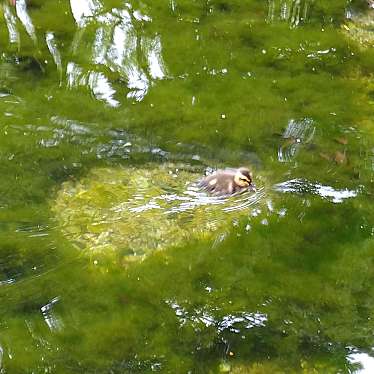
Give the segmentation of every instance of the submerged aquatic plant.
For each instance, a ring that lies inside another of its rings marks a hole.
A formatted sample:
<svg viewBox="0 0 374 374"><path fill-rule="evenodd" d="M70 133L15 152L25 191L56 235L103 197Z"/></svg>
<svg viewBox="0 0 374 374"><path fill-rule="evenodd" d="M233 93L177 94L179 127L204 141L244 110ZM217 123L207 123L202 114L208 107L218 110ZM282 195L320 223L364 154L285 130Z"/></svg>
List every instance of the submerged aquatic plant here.
<svg viewBox="0 0 374 374"><path fill-rule="evenodd" d="M116 251L124 256L127 261L141 258L153 251L179 245L189 239L220 238L239 217L245 215L247 207L258 202L263 193L263 188L257 194L245 194L228 198L211 197L198 190L194 184L202 174L167 166L151 165L147 168L96 168L78 182L66 181L57 195L53 208L65 234L79 247L98 252Z"/></svg>

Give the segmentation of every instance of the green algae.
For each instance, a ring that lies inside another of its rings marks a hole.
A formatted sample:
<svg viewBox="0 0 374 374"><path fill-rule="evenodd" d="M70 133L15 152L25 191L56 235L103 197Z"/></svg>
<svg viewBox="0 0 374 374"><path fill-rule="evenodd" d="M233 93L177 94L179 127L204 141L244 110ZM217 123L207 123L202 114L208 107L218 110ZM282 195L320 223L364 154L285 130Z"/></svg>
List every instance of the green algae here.
<svg viewBox="0 0 374 374"><path fill-rule="evenodd" d="M345 34L349 38L357 43L362 49L366 49L371 47L374 45L373 32L374 31L373 26L374 26L373 19L373 11L369 10L355 13L350 17L350 20L342 25L342 29Z"/></svg>
<svg viewBox="0 0 374 374"><path fill-rule="evenodd" d="M144 258L147 253L173 246L178 246L190 240L218 239L222 235L242 216L247 216L251 213L249 207L258 202L263 193L242 195L229 198L213 198L198 190L196 185L202 174L171 165L151 165L140 168L95 168L79 181L66 181L57 193L56 200L51 202L52 208L63 231L71 242L87 251L102 253L116 251L128 261Z"/></svg>
<svg viewBox="0 0 374 374"><path fill-rule="evenodd" d="M218 372L221 362L228 362L232 371L283 372L353 372L354 366L347 361L351 351L372 354L373 308L373 128L373 59L370 24L359 17L346 20L347 10L365 9L365 1L184 1L129 1L132 7L129 39L137 46L129 61L137 61L149 82L147 94L141 102L125 97L129 92L126 59L113 65L93 58L101 32L105 33L100 50L115 51L112 38L122 20L116 15L115 22L103 22L103 16L114 15L113 9L130 10L121 0L93 1L103 6L80 27L74 18L68 1L49 2L34 0L26 2L29 15L35 26L36 45L14 12L20 43L10 43L4 17L0 29L2 52L0 59L1 108L0 187L0 290L2 371L6 373L76 373ZM194 181L202 175L201 158L209 166L250 164L253 158L272 184L299 177L341 189L360 191L356 197L338 204L305 194L272 196L273 213L264 209L248 222L248 210L225 213L200 208L191 213L179 213L168 220L150 211L132 224L129 215L110 212L122 223L113 236L99 236L117 226L103 219L109 208L125 202L129 189L127 174L131 170L137 180L131 191L142 185L156 197L162 192L184 194L184 181ZM291 120L299 122L310 119L315 130L313 137L297 146L297 152L285 162L279 162L277 151L288 147L283 135ZM153 185L141 177L162 169L167 161L198 165L197 170L186 170L175 180L162 171L156 177L166 182ZM110 107L104 97L96 95L88 79L101 72L114 90L119 107ZM167 72L165 79L151 79L148 57L156 40L160 40L162 60ZM46 43L47 32L52 32L62 60L62 79ZM110 256L99 256L95 248L128 262L130 258L143 258L124 269ZM268 320L247 330L245 316L254 318L258 314ZM129 256L135 247L152 248L153 256ZM66 73L69 62L80 71L74 83ZM153 19L149 22L135 19L134 10ZM337 151L345 155L345 162L336 162ZM226 234L224 241L214 240L222 231ZM206 222L218 222L211 231ZM223 328L233 318L240 321ZM40 309L51 303L46 313ZM354 31L352 37L344 24Z"/></svg>

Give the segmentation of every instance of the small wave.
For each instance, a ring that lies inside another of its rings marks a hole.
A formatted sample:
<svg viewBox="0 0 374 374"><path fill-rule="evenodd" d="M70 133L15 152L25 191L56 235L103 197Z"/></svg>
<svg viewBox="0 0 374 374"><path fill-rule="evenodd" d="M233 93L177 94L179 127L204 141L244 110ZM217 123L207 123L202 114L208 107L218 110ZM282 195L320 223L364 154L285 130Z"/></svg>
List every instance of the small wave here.
<svg viewBox="0 0 374 374"><path fill-rule="evenodd" d="M302 194L310 194L317 195L325 199L331 200L334 203L342 203L345 199L352 198L357 196L359 192L358 190L340 189L342 190L335 189L330 186L323 185L317 182L310 182L304 179L296 179L291 180L274 185L273 188L276 191L286 193L288 192Z"/></svg>

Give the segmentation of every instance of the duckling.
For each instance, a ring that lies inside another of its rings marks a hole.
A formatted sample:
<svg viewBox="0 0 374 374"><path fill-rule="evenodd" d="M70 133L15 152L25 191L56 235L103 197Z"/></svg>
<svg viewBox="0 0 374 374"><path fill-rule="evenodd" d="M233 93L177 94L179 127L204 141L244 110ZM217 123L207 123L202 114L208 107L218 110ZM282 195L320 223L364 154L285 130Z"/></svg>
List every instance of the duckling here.
<svg viewBox="0 0 374 374"><path fill-rule="evenodd" d="M215 195L219 196L226 195L230 195L243 192L250 189L255 191L255 187L252 181L252 173L246 167L241 167L237 169L230 169L218 170L213 174L208 176L199 182L199 187Z"/></svg>

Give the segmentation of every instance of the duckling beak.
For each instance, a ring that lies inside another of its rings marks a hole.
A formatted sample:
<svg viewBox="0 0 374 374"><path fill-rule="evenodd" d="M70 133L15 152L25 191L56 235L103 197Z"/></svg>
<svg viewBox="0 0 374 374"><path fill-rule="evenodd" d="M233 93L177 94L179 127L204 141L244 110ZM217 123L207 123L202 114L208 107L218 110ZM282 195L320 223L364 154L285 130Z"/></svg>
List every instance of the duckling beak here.
<svg viewBox="0 0 374 374"><path fill-rule="evenodd" d="M248 190L251 191L256 192L257 190L256 185L252 183L252 184L249 185Z"/></svg>

